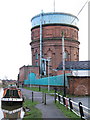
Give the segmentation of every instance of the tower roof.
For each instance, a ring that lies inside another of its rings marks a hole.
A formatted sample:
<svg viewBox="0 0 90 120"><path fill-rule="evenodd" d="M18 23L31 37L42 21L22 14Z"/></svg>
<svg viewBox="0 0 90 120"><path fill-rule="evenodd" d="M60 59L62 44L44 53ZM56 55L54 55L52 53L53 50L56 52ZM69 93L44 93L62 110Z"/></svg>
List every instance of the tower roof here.
<svg viewBox="0 0 90 120"><path fill-rule="evenodd" d="M43 26L45 24L65 24L77 26L78 18L77 17L73 15L68 13L56 12L52 12L48 13L42 13L35 16L31 19L32 25L32 27L39 26L40 25L40 21L41 21L40 17L42 14L42 22Z"/></svg>

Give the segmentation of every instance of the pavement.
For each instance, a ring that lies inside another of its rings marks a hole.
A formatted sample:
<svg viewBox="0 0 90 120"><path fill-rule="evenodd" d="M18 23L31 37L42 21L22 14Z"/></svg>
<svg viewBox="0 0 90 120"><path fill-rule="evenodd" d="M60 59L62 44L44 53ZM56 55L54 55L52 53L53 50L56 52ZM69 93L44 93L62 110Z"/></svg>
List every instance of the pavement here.
<svg viewBox="0 0 90 120"><path fill-rule="evenodd" d="M54 96L51 96L47 94L46 97L46 105L43 103L41 102L43 101L42 98L42 93L40 92L35 92L34 90L34 95L33 93L34 97L33 100L36 101L38 101L40 103L36 105L36 109L37 108L42 112L42 116L43 120L47 118L47 120L51 118L53 120L53 119L56 120L71 120L67 118L60 109L57 108L54 103ZM32 91L21 88L21 90L24 96L26 96L28 99L32 99Z"/></svg>
<svg viewBox="0 0 90 120"><path fill-rule="evenodd" d="M76 97L70 98L74 101L78 103L81 102L82 102L83 105L89 108L90 108L90 96L82 96L80 97Z"/></svg>

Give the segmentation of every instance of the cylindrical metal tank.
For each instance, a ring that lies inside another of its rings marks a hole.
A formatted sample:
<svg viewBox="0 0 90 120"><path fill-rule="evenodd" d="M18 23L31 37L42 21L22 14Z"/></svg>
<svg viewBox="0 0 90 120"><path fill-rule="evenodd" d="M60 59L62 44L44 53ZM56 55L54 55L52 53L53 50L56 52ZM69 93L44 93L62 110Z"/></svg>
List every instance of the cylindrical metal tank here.
<svg viewBox="0 0 90 120"><path fill-rule="evenodd" d="M75 16L71 14L65 13L59 13L53 12L55 13L41 13L43 17L42 23L43 25L46 24L64 24L77 26L78 18ZM32 24L32 28L36 26L39 26L40 24L40 14L35 16L31 19Z"/></svg>
<svg viewBox="0 0 90 120"><path fill-rule="evenodd" d="M65 46L65 51L67 58L66 56L66 61L78 61L79 59L79 44L80 44L78 40L78 32L79 30L77 26L78 18L75 16L71 14L65 13L59 13L56 12L52 13L42 13L33 17L31 20L32 25L31 32L31 40L32 40L30 44L31 45L32 55L32 65L40 65L40 25L42 21L42 54L43 58L47 59L48 57L51 58L50 65L51 69L53 69L57 68L60 63L62 60L62 32L64 32ZM53 75L53 71L51 70L50 71L50 75ZM42 20L41 18L40 16L42 16Z"/></svg>

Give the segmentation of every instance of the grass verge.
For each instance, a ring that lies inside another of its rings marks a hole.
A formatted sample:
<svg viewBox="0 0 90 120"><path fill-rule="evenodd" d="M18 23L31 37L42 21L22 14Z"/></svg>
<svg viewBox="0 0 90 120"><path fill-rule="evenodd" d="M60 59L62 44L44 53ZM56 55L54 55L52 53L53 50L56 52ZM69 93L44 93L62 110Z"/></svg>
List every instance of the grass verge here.
<svg viewBox="0 0 90 120"><path fill-rule="evenodd" d="M40 88L40 91L38 87L24 87L25 89L35 91L39 92L50 93L54 93L56 91L52 90L51 90L48 92L48 89L46 88Z"/></svg>
<svg viewBox="0 0 90 120"><path fill-rule="evenodd" d="M39 118L42 118L42 114L40 110L35 107L36 103L37 104L39 103L34 101L33 103L31 100L27 99L26 98L24 103L23 104L24 109L26 107L27 107L31 110L29 112L25 112L25 114L23 120L25 120L31 118L37 118L37 120L39 120Z"/></svg>
<svg viewBox="0 0 90 120"><path fill-rule="evenodd" d="M41 86L39 91L39 87L24 87L24 89L35 91L39 92L50 93L55 93L55 90L51 90L49 92L47 88L42 88ZM56 92L63 96L63 92L62 91L58 92L58 91ZM67 94L67 97L74 97L76 96L72 95Z"/></svg>
<svg viewBox="0 0 90 120"><path fill-rule="evenodd" d="M67 108L63 105L57 102L56 103L55 105L63 112L66 117L70 118L70 120L80 120L80 117L75 114L72 112Z"/></svg>

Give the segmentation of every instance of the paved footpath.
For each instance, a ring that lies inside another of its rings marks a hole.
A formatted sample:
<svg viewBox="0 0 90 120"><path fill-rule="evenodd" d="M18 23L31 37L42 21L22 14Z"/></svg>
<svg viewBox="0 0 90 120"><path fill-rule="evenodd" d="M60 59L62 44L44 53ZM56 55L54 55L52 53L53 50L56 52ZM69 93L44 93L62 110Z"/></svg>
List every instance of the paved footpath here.
<svg viewBox="0 0 90 120"><path fill-rule="evenodd" d="M61 110L56 107L54 103L54 97L49 95L46 95L46 104L45 106L42 102L42 93L40 92L35 92L34 90L34 100L39 102L40 103L36 105L36 109L37 107L40 111L41 109L42 114L42 118L51 118L55 120L60 120L58 119L62 120L66 119L64 120L69 120L71 119L67 119ZM31 95L32 91L24 89L21 88L23 95L25 95L28 99L32 99L32 93Z"/></svg>

